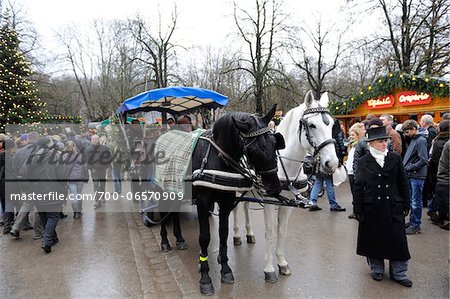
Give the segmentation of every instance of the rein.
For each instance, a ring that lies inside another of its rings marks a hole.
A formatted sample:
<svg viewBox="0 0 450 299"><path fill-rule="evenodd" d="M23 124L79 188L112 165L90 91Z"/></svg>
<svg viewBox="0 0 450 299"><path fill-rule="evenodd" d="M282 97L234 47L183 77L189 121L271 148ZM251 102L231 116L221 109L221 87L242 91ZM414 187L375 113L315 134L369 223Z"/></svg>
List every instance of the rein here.
<svg viewBox="0 0 450 299"><path fill-rule="evenodd" d="M258 189L263 189L263 185L259 181L256 175L255 175L248 170L250 168L255 168L250 166L247 159L241 159L241 164L235 160L229 155L213 140L212 134L207 137L201 135L199 138L208 142L209 144L207 151L203 159L201 164L200 173L203 172L204 168L206 165L210 151L211 145L219 152L218 156L226 163L232 168L240 174L252 181L253 185ZM246 148L255 141L257 137L270 132L270 128L266 127L248 133L240 133L240 138L255 138L244 146L244 158L246 153ZM255 170L256 174L261 175L266 175L278 172L276 166L274 169L259 171ZM243 163L242 160L247 160Z"/></svg>

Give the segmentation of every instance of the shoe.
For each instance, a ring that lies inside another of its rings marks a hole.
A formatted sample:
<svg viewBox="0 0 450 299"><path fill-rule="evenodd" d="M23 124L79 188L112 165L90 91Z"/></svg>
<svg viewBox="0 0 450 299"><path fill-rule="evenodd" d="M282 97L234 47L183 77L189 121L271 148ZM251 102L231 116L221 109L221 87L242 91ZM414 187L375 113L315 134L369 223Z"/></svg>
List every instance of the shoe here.
<svg viewBox="0 0 450 299"><path fill-rule="evenodd" d="M10 226L4 226L3 230L3 234L6 235L10 233L12 229L12 227Z"/></svg>
<svg viewBox="0 0 450 299"><path fill-rule="evenodd" d="M53 240L53 242L52 246L53 246L59 242L59 239L57 238Z"/></svg>
<svg viewBox="0 0 450 299"><path fill-rule="evenodd" d="M29 224L27 224L21 229L24 231L32 230L33 228L34 227Z"/></svg>
<svg viewBox="0 0 450 299"><path fill-rule="evenodd" d="M34 240L38 240L43 238L43 235L34 235L33 238Z"/></svg>
<svg viewBox="0 0 450 299"><path fill-rule="evenodd" d="M63 219L67 217L69 215L62 213L64 212L60 212L60 219Z"/></svg>
<svg viewBox="0 0 450 299"><path fill-rule="evenodd" d="M444 220L437 214L436 213L431 215L430 214L430 218L432 222L432 224L438 225L442 225L444 224Z"/></svg>
<svg viewBox="0 0 450 299"><path fill-rule="evenodd" d="M309 207L309 211L319 211L323 209L321 208L316 205L312 205Z"/></svg>
<svg viewBox="0 0 450 299"><path fill-rule="evenodd" d="M79 212L74 212L73 218L75 219L79 219L81 217L81 213Z"/></svg>
<svg viewBox="0 0 450 299"><path fill-rule="evenodd" d="M51 246L47 245L41 247L44 251L46 254L51 253Z"/></svg>
<svg viewBox="0 0 450 299"><path fill-rule="evenodd" d="M409 278L405 278L401 280L398 280L392 277L390 277L390 279L406 287L412 287L412 282Z"/></svg>
<svg viewBox="0 0 450 299"><path fill-rule="evenodd" d="M347 216L349 217L347 218L352 219L356 219L356 217L354 213L351 214Z"/></svg>
<svg viewBox="0 0 450 299"><path fill-rule="evenodd" d="M20 237L20 232L15 230L11 230L10 235L14 237L14 239L19 239Z"/></svg>
<svg viewBox="0 0 450 299"><path fill-rule="evenodd" d="M436 215L438 214L434 211L427 211L427 215L431 217L432 215Z"/></svg>
<svg viewBox="0 0 450 299"><path fill-rule="evenodd" d="M420 228L415 228L411 226L410 226L405 230L407 231L405 231L407 235L420 234L421 232Z"/></svg>
<svg viewBox="0 0 450 299"><path fill-rule="evenodd" d="M330 208L330 211L338 211L336 212L346 211L346 208L343 208L338 205L335 207Z"/></svg>
<svg viewBox="0 0 450 299"><path fill-rule="evenodd" d="M439 226L440 228L445 230L449 230L449 223L445 224L443 224Z"/></svg>
<svg viewBox="0 0 450 299"><path fill-rule="evenodd" d="M372 279L378 281L384 280L383 279L384 277L383 273L371 273Z"/></svg>

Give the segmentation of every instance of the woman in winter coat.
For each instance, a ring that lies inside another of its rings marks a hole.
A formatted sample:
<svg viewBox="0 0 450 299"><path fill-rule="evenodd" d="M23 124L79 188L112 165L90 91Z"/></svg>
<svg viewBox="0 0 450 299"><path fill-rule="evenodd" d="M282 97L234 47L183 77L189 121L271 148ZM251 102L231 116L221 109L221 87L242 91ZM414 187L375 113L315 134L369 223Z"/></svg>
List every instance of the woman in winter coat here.
<svg viewBox="0 0 450 299"><path fill-rule="evenodd" d="M82 205L82 200L81 195L84 184L88 179L88 169L84 159L82 155L78 150L76 144L72 141L68 141L66 145L66 150L64 154L64 161L67 163L70 170L68 178L68 186L72 208L74 213L73 218L77 219L81 217Z"/></svg>
<svg viewBox="0 0 450 299"><path fill-rule="evenodd" d="M365 128L363 123L355 123L350 127L349 131L349 135L348 154L347 159L345 163L348 174L350 188L352 196L354 195L354 177L353 164L355 152L356 145L358 144L359 140L362 140L365 136ZM347 217L354 219L355 217L354 212Z"/></svg>
<svg viewBox="0 0 450 299"><path fill-rule="evenodd" d="M387 150L387 141L388 137L385 127L376 127L367 129L369 149L369 153L360 159L355 178L355 186L353 202L355 216L359 222L357 248L357 254L367 257L373 279L379 281L384 278L384 259L389 259L389 270L390 278L404 286L411 287L413 282L406 276L407 262L410 258L405 230L405 223L404 218L409 212L410 207L408 182L400 156Z"/></svg>

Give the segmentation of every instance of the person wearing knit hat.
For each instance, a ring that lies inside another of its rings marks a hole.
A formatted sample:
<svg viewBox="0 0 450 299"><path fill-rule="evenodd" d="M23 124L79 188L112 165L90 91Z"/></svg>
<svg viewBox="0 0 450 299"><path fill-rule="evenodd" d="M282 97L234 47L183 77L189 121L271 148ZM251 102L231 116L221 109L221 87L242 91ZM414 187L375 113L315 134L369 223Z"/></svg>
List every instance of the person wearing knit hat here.
<svg viewBox="0 0 450 299"><path fill-rule="evenodd" d="M366 257L371 270L372 280L381 281L384 277L384 259L389 259L389 275L392 280L406 287L411 287L412 283L406 274L408 266L408 261L411 257L409 251L405 228L405 218L409 213L410 207L409 194L409 188L401 157L387 149L387 140L390 138L385 127L374 127L367 130L367 141L369 145L369 153L361 158L355 178L355 188L353 202L355 216L359 223L357 245L357 254Z"/></svg>

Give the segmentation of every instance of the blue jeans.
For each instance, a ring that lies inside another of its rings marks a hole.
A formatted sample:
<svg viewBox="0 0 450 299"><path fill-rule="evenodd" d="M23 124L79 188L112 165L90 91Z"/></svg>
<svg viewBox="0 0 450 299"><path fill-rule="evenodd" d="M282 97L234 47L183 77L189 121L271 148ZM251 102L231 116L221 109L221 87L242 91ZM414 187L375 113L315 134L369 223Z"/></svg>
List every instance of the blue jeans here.
<svg viewBox="0 0 450 299"><path fill-rule="evenodd" d="M418 229L420 228L421 222L423 202L422 201L422 195L424 184L425 179L419 179L411 178L407 181L409 181L409 186L411 194L411 208L410 223L411 227Z"/></svg>
<svg viewBox="0 0 450 299"><path fill-rule="evenodd" d="M69 182L68 186L69 192L70 195L71 193L71 204L74 212L81 212L82 208L82 202L81 197L82 191L84 184L83 182ZM77 198L77 195L79 195L79 198Z"/></svg>
<svg viewBox="0 0 450 299"><path fill-rule="evenodd" d="M402 280L407 278L408 261L407 260L401 261L389 260L389 272L393 273L389 273L391 277L398 280ZM367 257L367 261L371 269L372 273L381 274L385 273L384 272L384 260L382 259L378 259Z"/></svg>
<svg viewBox="0 0 450 299"><path fill-rule="evenodd" d="M112 172L113 179L114 183L115 192L121 193L121 180L122 180L121 176L122 168L122 164L118 163L113 163Z"/></svg>
<svg viewBox="0 0 450 299"><path fill-rule="evenodd" d="M338 205L336 201L335 202L335 197L334 188L332 180L332 176L330 175L326 176L318 175L317 174L315 182L312 189L310 197L310 201L315 205L317 204L317 200L319 192L320 191L322 187L324 182L325 182L326 191L328 199L330 204L330 208L336 208Z"/></svg>

